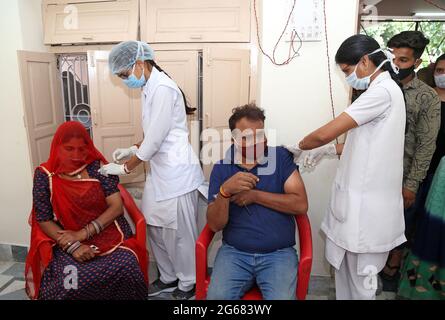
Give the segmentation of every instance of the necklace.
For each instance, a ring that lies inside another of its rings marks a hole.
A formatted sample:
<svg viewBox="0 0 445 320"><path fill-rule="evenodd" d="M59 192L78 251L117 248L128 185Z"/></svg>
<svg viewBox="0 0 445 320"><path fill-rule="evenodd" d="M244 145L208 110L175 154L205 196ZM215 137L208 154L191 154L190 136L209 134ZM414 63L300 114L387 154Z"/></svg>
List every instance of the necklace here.
<svg viewBox="0 0 445 320"><path fill-rule="evenodd" d="M75 178L80 180L82 177L80 173L78 174L73 175L63 174L66 176L70 178Z"/></svg>
<svg viewBox="0 0 445 320"><path fill-rule="evenodd" d="M78 180L81 180L82 179L82 175L81 174L86 167L86 165L83 167L78 170L77 170L70 174L63 174L63 175L68 177L70 178L74 178Z"/></svg>

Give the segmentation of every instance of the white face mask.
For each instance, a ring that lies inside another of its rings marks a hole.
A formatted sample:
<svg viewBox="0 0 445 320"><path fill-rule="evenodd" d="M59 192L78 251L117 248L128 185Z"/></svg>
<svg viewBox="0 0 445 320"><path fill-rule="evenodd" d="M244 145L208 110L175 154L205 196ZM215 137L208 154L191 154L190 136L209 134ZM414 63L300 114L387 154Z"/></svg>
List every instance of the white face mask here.
<svg viewBox="0 0 445 320"><path fill-rule="evenodd" d="M369 56L376 53L381 51L382 52L387 56L387 59L382 62L371 75L367 76L363 78L358 78L356 72L358 65L358 63L356 66L353 72L348 76L346 78L347 83L353 88L357 90L364 90L368 89L371 81L371 77L379 70L381 69L386 62L390 62L394 72L398 73L399 69L395 66L393 61L394 57L394 56L391 52L382 50L383 49L378 49L373 52L367 55Z"/></svg>
<svg viewBox="0 0 445 320"><path fill-rule="evenodd" d="M445 74L439 74L441 75L436 75L434 76L435 82L435 83L438 88L445 89Z"/></svg>

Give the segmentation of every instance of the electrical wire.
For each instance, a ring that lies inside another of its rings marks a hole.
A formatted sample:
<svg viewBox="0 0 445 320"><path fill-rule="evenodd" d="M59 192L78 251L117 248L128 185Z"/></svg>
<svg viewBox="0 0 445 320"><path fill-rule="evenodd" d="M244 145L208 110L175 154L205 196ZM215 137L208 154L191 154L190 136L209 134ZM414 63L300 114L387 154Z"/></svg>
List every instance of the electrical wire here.
<svg viewBox="0 0 445 320"><path fill-rule="evenodd" d="M256 0L254 0L254 9L256 26L256 30L258 45L261 53L269 59L271 63L278 66L282 66L290 64L295 58L299 56L299 52L302 46L302 40L297 31L294 28L291 32L290 38L290 42L288 56L286 60L282 62L278 62L276 56L276 52L283 37L288 27L294 11L296 6L296 0L293 1L292 8L290 12L283 30L275 45L271 56L267 53L265 51L261 42L259 31L259 20L257 10ZM299 45L298 49L295 49L295 41L298 37Z"/></svg>
<svg viewBox="0 0 445 320"><path fill-rule="evenodd" d="M336 115L333 94L332 76L331 69L331 65L329 53L329 48L328 29L326 7L326 1L328 0L323 0L323 12L324 20L325 42L326 46L327 66L328 70L329 90L330 98L331 110L333 119L335 119ZM338 145L338 137L336 141Z"/></svg>

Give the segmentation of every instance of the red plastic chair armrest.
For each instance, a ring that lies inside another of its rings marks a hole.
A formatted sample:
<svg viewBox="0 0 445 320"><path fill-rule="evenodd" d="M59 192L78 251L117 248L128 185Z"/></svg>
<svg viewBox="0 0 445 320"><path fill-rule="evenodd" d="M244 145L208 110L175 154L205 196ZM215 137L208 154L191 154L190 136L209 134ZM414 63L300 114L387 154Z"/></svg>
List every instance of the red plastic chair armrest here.
<svg viewBox="0 0 445 320"><path fill-rule="evenodd" d="M296 216L296 219L299 232L300 252L300 258L298 275L297 292L297 300L304 300L307 294L309 285L311 271L313 255L311 228L310 222L308 217L306 214Z"/></svg>
<svg viewBox="0 0 445 320"><path fill-rule="evenodd" d="M206 297L209 280L207 261L208 251L209 246L213 239L215 234L207 224L203 230L198 239L196 243L196 300L204 300Z"/></svg>
<svg viewBox="0 0 445 320"><path fill-rule="evenodd" d="M139 247L144 249L142 253L142 258L145 262L139 261L144 277L145 281L148 285L149 280L148 273L148 254L146 246L146 231L147 233L146 225L146 221L144 216L137 206L131 195L129 193L123 186L119 185L118 187L120 191L121 197L123 201L123 204L128 214L134 225L135 229L135 239Z"/></svg>
<svg viewBox="0 0 445 320"><path fill-rule="evenodd" d="M137 206L132 197L128 192L123 186L119 185L119 188L123 202L128 214L133 222L135 227L135 235L137 242L145 245L146 239L146 222L144 217L142 213Z"/></svg>

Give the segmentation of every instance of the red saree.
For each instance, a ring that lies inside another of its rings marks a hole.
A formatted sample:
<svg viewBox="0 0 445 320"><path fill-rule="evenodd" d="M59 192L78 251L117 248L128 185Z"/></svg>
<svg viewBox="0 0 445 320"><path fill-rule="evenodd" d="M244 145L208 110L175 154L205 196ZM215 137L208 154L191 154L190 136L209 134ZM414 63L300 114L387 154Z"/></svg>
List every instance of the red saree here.
<svg viewBox="0 0 445 320"><path fill-rule="evenodd" d="M67 122L59 127L52 141L50 156L47 162L39 166L48 176L51 194L51 199L55 220L61 225L64 230L78 231L103 214L108 207L105 196L99 180L94 179L68 180L60 176L60 174L70 174L80 172L94 161L99 160L106 165L106 160L100 152L95 148L91 139L82 124L75 122ZM31 232L31 244L25 267L26 291L30 299L37 299L39 295L39 290L43 273L52 260L52 247L57 245L55 241L46 235L40 227L33 208L30 216ZM99 248L100 256L110 254L119 248L130 250L135 254L142 268L147 266L145 248L141 248L133 238L125 240L119 225L116 221L102 232L82 244L89 245L94 245ZM67 151L61 148L68 141L81 141L80 151Z"/></svg>

